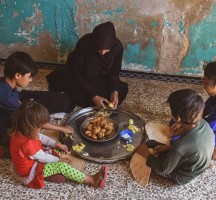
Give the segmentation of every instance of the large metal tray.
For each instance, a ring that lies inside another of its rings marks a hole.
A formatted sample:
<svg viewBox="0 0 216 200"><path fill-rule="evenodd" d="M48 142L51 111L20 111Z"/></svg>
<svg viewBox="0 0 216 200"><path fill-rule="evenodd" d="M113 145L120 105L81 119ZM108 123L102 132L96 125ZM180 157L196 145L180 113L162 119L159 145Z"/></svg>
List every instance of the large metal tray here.
<svg viewBox="0 0 216 200"><path fill-rule="evenodd" d="M70 125L74 128L73 141L70 137L66 137L64 133L61 133L61 141L68 146L69 150L75 154L88 160L97 162L102 163L112 163L130 157L132 154L132 152L127 152L125 147L126 141L121 139L119 133L122 130L127 128L129 119L133 119L134 123L138 128L138 132L134 136L131 144L135 147L139 146L143 142L147 141L148 138L145 132L145 124L143 120L138 116L131 112L122 109L112 110L105 110L106 112L110 112L109 118L113 120L118 126L118 135L111 140L102 143L98 143L89 140L84 137L83 136L80 131L80 128L83 122L89 118L93 117L95 113L100 110L97 108L88 107L67 115L63 121L63 125ZM85 147L82 153L78 153L72 150L72 145L80 144L81 143L85 144Z"/></svg>

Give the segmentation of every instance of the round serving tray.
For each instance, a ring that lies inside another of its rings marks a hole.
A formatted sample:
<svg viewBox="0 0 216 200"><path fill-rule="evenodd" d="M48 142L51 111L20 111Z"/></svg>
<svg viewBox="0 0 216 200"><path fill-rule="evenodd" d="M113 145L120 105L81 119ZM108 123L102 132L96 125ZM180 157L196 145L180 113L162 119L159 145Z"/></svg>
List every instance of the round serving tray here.
<svg viewBox="0 0 216 200"><path fill-rule="evenodd" d="M68 146L69 150L75 154L88 160L97 162L102 163L110 163L114 162L130 157L133 153L126 150L127 141L121 139L119 134L122 130L127 128L128 126L129 119L133 119L134 125L138 127L138 132L134 135L131 143L135 148L143 142L147 141L148 138L145 132L145 124L143 120L138 116L131 112L122 109L112 110L104 110L103 112L109 113L109 117L118 127L118 133L115 137L108 141L102 142L98 142L92 141L88 139L83 136L80 130L81 125L87 120L95 116L100 110L97 108L88 107L72 113L68 114L63 121L63 125L68 125L72 126L74 130L73 139L66 137L64 133L61 133L61 141ZM73 150L71 146L82 143L86 146L83 151L79 153Z"/></svg>

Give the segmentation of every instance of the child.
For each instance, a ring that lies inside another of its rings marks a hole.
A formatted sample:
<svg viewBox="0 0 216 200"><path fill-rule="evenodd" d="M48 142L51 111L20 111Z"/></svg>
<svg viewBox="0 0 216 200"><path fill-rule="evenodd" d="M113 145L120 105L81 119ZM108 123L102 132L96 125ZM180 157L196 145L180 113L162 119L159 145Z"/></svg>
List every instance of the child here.
<svg viewBox="0 0 216 200"><path fill-rule="evenodd" d="M210 96L205 103L205 107L203 115L203 117L209 124L215 134L216 134L216 94L216 62L210 62L212 63L208 63L206 67L204 69L204 73L203 84L204 88L206 91ZM214 152L212 157L215 161L216 159L216 147L214 148ZM216 146L216 136L215 138L215 146Z"/></svg>
<svg viewBox="0 0 216 200"><path fill-rule="evenodd" d="M101 168L96 174L92 175L86 175L83 173L70 166L67 162L70 162L68 154L60 154L60 158L52 149L45 148L41 145L58 149L67 153L68 150L66 145L61 144L50 138L40 133L39 134L41 127L49 121L49 114L46 108L40 104L32 101L29 101L22 104L15 113L11 131L10 132L11 139L10 142L10 148L12 159L14 166L16 172L21 182L26 185L32 188L42 188L44 185L44 178L50 177L56 174L60 174L69 179L74 181L78 183L83 183L95 187L99 187L103 188L105 183L108 167L107 165Z"/></svg>
<svg viewBox="0 0 216 200"><path fill-rule="evenodd" d="M54 93L47 91L42 92L32 91L25 91L25 98L22 96L23 92L19 94L17 90L17 87L25 88L32 80L32 77L37 73L37 67L33 60L27 53L21 52L15 52L7 58L5 64L4 73L5 77L0 79L0 157L10 157L9 148L9 137L7 133L7 129L11 127L11 114L21 105L20 98L20 94L22 99L25 100L26 96L32 98L36 101L42 103L46 107L51 109L47 109L52 113L52 111L61 112L69 111L69 101L65 95L58 93ZM52 130L61 131L65 133L72 133L72 128L69 126L62 127L48 123L43 126L43 128ZM66 107L60 105L68 105Z"/></svg>
<svg viewBox="0 0 216 200"><path fill-rule="evenodd" d="M159 145L154 148L154 152L159 156L151 155L146 144L142 144L137 148L137 152L143 156L147 159L146 164L157 172L171 179L178 184L186 184L199 175L207 169L211 161L212 154L214 149L214 135L210 127L206 121L202 117L204 106L204 102L201 96L196 91L189 89L184 89L173 92L168 98L168 102L171 110L172 117L175 123L171 128L171 132L175 135L181 136L176 140L171 143L171 146L163 145Z"/></svg>

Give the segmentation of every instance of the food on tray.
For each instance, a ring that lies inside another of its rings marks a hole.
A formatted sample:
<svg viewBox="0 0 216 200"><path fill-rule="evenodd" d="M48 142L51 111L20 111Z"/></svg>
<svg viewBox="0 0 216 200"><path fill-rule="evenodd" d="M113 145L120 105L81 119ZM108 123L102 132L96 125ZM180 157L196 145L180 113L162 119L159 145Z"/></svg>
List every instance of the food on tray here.
<svg viewBox="0 0 216 200"><path fill-rule="evenodd" d="M114 104L111 102L109 103L108 104L109 109L110 108L114 108Z"/></svg>
<svg viewBox="0 0 216 200"><path fill-rule="evenodd" d="M126 143L128 144L124 145L124 147L125 147L127 152L133 152L135 149L135 147L131 144Z"/></svg>
<svg viewBox="0 0 216 200"><path fill-rule="evenodd" d="M133 123L133 119L130 119L129 121L129 125L133 125L134 121Z"/></svg>
<svg viewBox="0 0 216 200"><path fill-rule="evenodd" d="M130 118L129 123L128 129L132 131L133 133L137 133L138 131L138 127L134 125L133 119L131 119Z"/></svg>
<svg viewBox="0 0 216 200"><path fill-rule="evenodd" d="M95 140L100 139L102 139L106 136L110 135L114 130L114 124L107 118L103 116L99 116L95 118L91 120L90 120L89 124L85 127L85 132L84 130L85 135Z"/></svg>
<svg viewBox="0 0 216 200"><path fill-rule="evenodd" d="M111 114L112 113L107 110L99 110L101 111L94 112L92 115L92 117L109 117Z"/></svg>
<svg viewBox="0 0 216 200"><path fill-rule="evenodd" d="M85 147L85 144L81 143L79 144L73 145L72 148L73 150L79 153L82 152Z"/></svg>

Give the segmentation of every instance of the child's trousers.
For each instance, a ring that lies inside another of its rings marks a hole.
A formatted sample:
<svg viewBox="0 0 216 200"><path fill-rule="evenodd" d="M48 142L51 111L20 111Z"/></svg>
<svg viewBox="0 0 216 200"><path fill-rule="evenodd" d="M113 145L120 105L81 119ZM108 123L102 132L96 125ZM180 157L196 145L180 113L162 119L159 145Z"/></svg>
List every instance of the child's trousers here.
<svg viewBox="0 0 216 200"><path fill-rule="evenodd" d="M74 168L70 165L68 163L62 162L56 162L52 163L48 163L44 165L44 178L52 176L56 174L61 174L63 175L70 180L72 180L78 183L83 183L85 176L85 174Z"/></svg>

